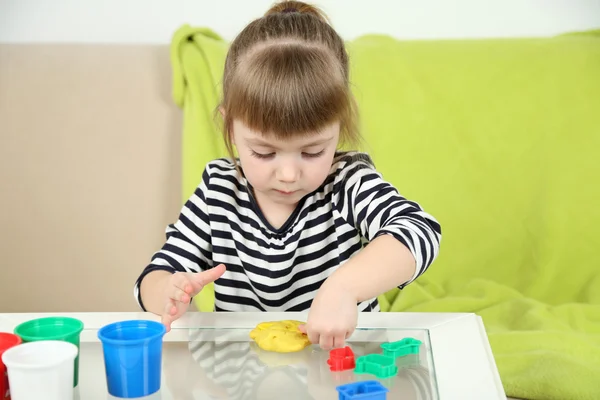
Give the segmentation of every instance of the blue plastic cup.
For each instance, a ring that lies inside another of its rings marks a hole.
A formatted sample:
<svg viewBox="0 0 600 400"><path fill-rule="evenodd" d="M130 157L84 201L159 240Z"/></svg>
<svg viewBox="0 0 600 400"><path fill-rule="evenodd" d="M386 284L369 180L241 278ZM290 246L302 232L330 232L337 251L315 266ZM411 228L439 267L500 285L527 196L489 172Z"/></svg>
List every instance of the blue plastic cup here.
<svg viewBox="0 0 600 400"><path fill-rule="evenodd" d="M157 322L145 320L129 320L110 324L103 327L98 331L98 336L103 346L103 350L108 391L110 395L120 398L132 398L148 396L160 390L161 381L162 351L163 337L166 332L165 326Z"/></svg>

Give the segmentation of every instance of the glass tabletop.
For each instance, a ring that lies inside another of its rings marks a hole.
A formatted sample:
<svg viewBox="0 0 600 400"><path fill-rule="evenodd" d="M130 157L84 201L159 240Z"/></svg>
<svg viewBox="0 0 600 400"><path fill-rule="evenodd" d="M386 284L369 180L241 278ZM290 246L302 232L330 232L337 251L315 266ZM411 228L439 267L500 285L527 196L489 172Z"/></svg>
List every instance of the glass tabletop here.
<svg viewBox="0 0 600 400"><path fill-rule="evenodd" d="M397 375L386 379L380 379L370 374L359 374L352 370L332 372L327 363L330 354L314 344L297 353L274 353L261 350L249 336L250 329L232 328L179 328L173 332L178 339L164 342L161 390L153 395L141 399L154 400L191 399L296 400L306 399L325 400L337 400L339 396L336 386L367 380L377 380L389 390L387 399L420 400L435 400L439 398L428 330L375 328L357 329L347 343L353 351L356 358L369 354L384 354L380 344L411 338L421 341L418 354L411 354L396 358ZM101 344L97 342L82 342L80 346L80 383L74 395L80 399L97 398L116 399L107 393Z"/></svg>

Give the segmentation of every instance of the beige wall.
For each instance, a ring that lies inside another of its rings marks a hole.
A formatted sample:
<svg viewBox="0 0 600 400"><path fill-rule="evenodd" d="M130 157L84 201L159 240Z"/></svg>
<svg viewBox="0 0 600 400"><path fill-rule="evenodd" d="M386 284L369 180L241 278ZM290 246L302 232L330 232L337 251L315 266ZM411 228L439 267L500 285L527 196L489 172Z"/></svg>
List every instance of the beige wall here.
<svg viewBox="0 0 600 400"><path fill-rule="evenodd" d="M138 274L163 241L165 226L177 216L180 204L180 110L174 106L170 98L171 82L168 47L162 46L13 45L0 45L0 218L0 312L69 311L117 311L138 310L132 295L132 286Z"/></svg>

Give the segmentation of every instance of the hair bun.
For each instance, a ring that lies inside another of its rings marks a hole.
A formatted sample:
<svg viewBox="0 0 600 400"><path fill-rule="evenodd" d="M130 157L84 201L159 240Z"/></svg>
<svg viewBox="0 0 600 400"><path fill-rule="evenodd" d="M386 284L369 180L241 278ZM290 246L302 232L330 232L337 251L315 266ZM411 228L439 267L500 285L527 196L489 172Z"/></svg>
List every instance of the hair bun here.
<svg viewBox="0 0 600 400"><path fill-rule="evenodd" d="M327 16L320 10L316 7L312 5L299 1L282 1L272 6L264 15L299 13L312 15L326 22L329 22Z"/></svg>

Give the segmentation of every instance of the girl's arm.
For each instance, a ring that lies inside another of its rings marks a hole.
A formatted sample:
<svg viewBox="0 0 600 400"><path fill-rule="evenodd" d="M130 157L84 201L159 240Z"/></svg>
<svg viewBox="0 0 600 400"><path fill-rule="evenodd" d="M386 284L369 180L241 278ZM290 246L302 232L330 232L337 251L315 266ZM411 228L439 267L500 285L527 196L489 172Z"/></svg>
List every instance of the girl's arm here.
<svg viewBox="0 0 600 400"><path fill-rule="evenodd" d="M322 286L336 285L356 298L357 303L376 297L403 284L411 279L415 274L415 259L408 248L391 235L383 235L376 238L367 246L332 274Z"/></svg>
<svg viewBox="0 0 600 400"><path fill-rule="evenodd" d="M355 154L345 159L337 180L334 199L334 206L346 222L357 228L368 244L334 273L327 281L326 285L338 285L356 296L358 302L380 295L396 287L402 288L424 273L438 255L441 238L441 229L439 223L416 203L401 196L393 185L385 181L375 169L368 157L363 154Z"/></svg>
<svg viewBox="0 0 600 400"><path fill-rule="evenodd" d="M168 226L166 233L167 238L161 249L153 255L150 262L141 273L134 285L134 294L142 310L160 314L165 313L165 296L178 297L184 299L179 301L189 303L191 294L184 291L187 285L195 286L196 280L205 278L204 276L192 279L183 283L184 277L172 277L176 272L189 273L197 273L210 270L212 266L212 250L210 224L206 199L210 177L208 165L203 174L202 181L195 191L182 208L179 217L175 223ZM177 285L183 286L178 292Z"/></svg>

